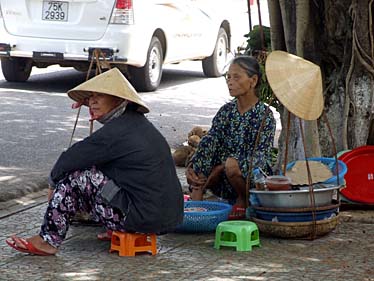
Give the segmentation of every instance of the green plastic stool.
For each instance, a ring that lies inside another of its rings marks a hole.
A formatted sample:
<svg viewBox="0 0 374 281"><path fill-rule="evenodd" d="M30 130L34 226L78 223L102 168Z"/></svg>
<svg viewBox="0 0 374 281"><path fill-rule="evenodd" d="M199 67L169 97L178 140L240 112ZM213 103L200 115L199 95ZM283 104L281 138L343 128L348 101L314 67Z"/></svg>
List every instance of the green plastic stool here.
<svg viewBox="0 0 374 281"><path fill-rule="evenodd" d="M225 221L218 224L216 229L214 249L220 249L220 246L236 247L236 251L251 251L253 246L260 246L259 231L257 226L255 223L248 221L234 220L236 221Z"/></svg>

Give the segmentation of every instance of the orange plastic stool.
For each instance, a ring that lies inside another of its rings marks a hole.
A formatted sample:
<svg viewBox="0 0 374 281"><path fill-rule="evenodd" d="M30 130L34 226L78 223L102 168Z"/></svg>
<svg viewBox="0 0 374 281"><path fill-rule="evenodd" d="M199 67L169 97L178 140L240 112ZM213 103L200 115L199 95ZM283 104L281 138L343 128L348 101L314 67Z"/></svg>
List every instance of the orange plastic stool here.
<svg viewBox="0 0 374 281"><path fill-rule="evenodd" d="M137 252L149 252L153 255L156 255L157 251L156 234L131 233L121 232L117 231L113 231L111 241L111 245L110 252L117 251L119 252L119 256L135 256Z"/></svg>

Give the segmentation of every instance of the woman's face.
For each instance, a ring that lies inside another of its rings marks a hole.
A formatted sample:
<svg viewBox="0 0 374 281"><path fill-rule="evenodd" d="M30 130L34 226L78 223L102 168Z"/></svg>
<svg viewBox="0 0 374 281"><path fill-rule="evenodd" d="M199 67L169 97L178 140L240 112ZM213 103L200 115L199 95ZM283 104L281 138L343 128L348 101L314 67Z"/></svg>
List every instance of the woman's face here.
<svg viewBox="0 0 374 281"><path fill-rule="evenodd" d="M243 96L249 94L255 94L255 87L257 83L258 76L256 75L249 77L247 71L244 69L239 65L234 63L230 65L228 73L226 75L226 80L227 84L230 94L230 96L234 97L238 97Z"/></svg>
<svg viewBox="0 0 374 281"><path fill-rule="evenodd" d="M92 94L89 98L88 104L89 106L91 116L94 120L106 114L112 110L116 107L120 105L123 100L123 99L111 95L96 93L92 93Z"/></svg>

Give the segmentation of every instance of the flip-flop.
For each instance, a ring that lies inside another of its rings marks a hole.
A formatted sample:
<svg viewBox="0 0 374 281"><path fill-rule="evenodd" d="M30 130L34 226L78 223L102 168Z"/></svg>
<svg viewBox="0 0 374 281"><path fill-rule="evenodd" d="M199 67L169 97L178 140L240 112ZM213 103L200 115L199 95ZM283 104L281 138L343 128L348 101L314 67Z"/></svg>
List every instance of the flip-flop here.
<svg viewBox="0 0 374 281"><path fill-rule="evenodd" d="M33 255L46 256L55 255L44 251L38 249L34 247L34 245L28 241L22 238L19 238L15 236L12 236L10 239L12 240L7 239L6 242L9 246L16 250L20 252L32 254ZM16 242L23 245L25 247L20 247L16 245Z"/></svg>
<svg viewBox="0 0 374 281"><path fill-rule="evenodd" d="M101 241L111 241L112 234L112 230L107 230L107 231L103 233L99 233L97 236L97 239Z"/></svg>
<svg viewBox="0 0 374 281"><path fill-rule="evenodd" d="M233 205L231 213L229 215L228 220L241 220L246 218L246 209L245 207L241 207L237 205Z"/></svg>

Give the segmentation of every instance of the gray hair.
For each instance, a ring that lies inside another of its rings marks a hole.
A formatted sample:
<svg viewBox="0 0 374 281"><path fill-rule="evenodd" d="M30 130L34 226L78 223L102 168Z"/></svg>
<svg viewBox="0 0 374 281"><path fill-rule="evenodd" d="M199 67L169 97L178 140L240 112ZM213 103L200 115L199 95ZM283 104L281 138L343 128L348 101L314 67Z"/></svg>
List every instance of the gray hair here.
<svg viewBox="0 0 374 281"><path fill-rule="evenodd" d="M252 56L242 55L236 57L232 60L230 64L235 64L239 66L246 71L248 76L250 77L254 75L258 75L258 80L256 85L256 89L258 87L261 82L261 72L259 64L256 58Z"/></svg>

